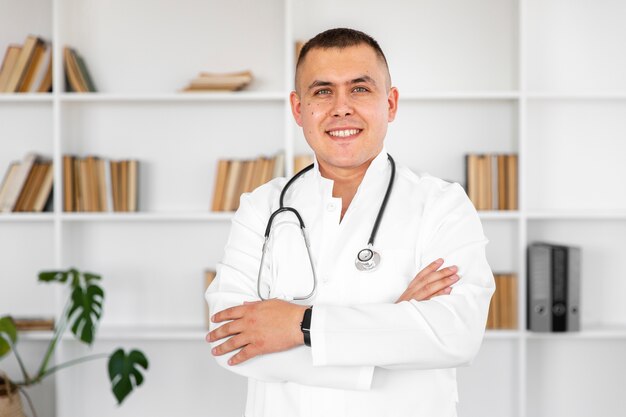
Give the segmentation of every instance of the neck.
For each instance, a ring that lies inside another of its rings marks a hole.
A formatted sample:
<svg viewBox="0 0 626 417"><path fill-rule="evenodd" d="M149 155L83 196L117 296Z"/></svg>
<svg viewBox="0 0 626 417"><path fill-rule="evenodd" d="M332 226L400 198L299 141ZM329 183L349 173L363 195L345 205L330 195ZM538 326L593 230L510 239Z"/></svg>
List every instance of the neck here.
<svg viewBox="0 0 626 417"><path fill-rule="evenodd" d="M329 167L319 161L319 167L321 175L326 178L334 180L333 191L332 193L333 197L342 199L342 204L341 219L342 219L350 204L366 172L372 161L372 159L357 167L351 168Z"/></svg>

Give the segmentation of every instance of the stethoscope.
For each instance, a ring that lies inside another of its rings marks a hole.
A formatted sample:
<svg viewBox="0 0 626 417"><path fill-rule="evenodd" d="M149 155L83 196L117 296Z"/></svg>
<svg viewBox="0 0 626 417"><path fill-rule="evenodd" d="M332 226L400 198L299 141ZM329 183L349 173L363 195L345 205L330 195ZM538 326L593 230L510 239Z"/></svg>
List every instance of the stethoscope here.
<svg viewBox="0 0 626 417"><path fill-rule="evenodd" d="M291 185L300 177L314 167L313 163L300 171L291 178L284 187L281 192L279 202L279 208L272 213L268 221L265 231L262 252L257 280L257 294L261 300L268 300L261 295L261 283L264 261L268 246L269 238L273 221L278 214L285 212L290 212L294 214L298 220L301 231L305 244L311 267L313 278L313 287L310 293L305 296L295 296L290 298L294 300L301 301L311 298L315 292L317 285L317 278L310 250L310 243L306 232L304 223L298 211L294 207L284 207L284 196ZM374 271L380 263L380 254L373 249L374 241L391 192L395 176L395 162L391 156L387 154L391 167L391 173L386 192L379 210L368 241L367 247L358 251L355 261L355 265L357 270L365 272Z"/></svg>

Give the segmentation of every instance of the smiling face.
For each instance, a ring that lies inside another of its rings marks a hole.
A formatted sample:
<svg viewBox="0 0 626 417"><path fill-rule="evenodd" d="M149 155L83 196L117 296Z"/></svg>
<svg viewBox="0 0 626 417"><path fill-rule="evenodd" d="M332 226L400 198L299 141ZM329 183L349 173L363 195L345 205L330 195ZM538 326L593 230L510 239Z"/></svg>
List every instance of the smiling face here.
<svg viewBox="0 0 626 417"><path fill-rule="evenodd" d="M296 90L290 96L292 112L297 123L302 127L306 140L316 154L322 174L342 173L347 174L354 170L365 170L382 149L388 123L394 120L397 109L398 93L395 88L391 88L387 68L371 47L365 44L343 48L311 49L298 69Z"/></svg>

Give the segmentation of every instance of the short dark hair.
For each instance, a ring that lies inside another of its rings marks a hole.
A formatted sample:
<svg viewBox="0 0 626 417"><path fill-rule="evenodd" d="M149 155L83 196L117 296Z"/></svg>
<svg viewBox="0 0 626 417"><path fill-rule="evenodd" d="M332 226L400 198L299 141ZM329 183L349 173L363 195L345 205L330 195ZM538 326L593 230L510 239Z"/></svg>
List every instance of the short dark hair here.
<svg viewBox="0 0 626 417"><path fill-rule="evenodd" d="M298 70L311 49L322 49L337 48L341 49L353 46L357 46L363 44L370 46L384 64L387 71L389 83L390 82L389 69L386 58L378 42L372 37L364 32L348 28L335 28L324 31L318 34L305 43L301 50L297 61L295 75L295 82L297 88L297 82Z"/></svg>

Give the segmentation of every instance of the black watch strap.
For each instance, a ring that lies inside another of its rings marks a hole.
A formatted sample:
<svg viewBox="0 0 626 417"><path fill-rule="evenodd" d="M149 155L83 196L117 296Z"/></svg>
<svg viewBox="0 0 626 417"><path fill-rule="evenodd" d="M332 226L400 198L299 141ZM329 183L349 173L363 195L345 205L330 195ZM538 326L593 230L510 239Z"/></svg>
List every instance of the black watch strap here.
<svg viewBox="0 0 626 417"><path fill-rule="evenodd" d="M312 311L312 306L305 310L301 324L301 330L303 334L304 338L304 345L311 347L310 329L311 325Z"/></svg>

